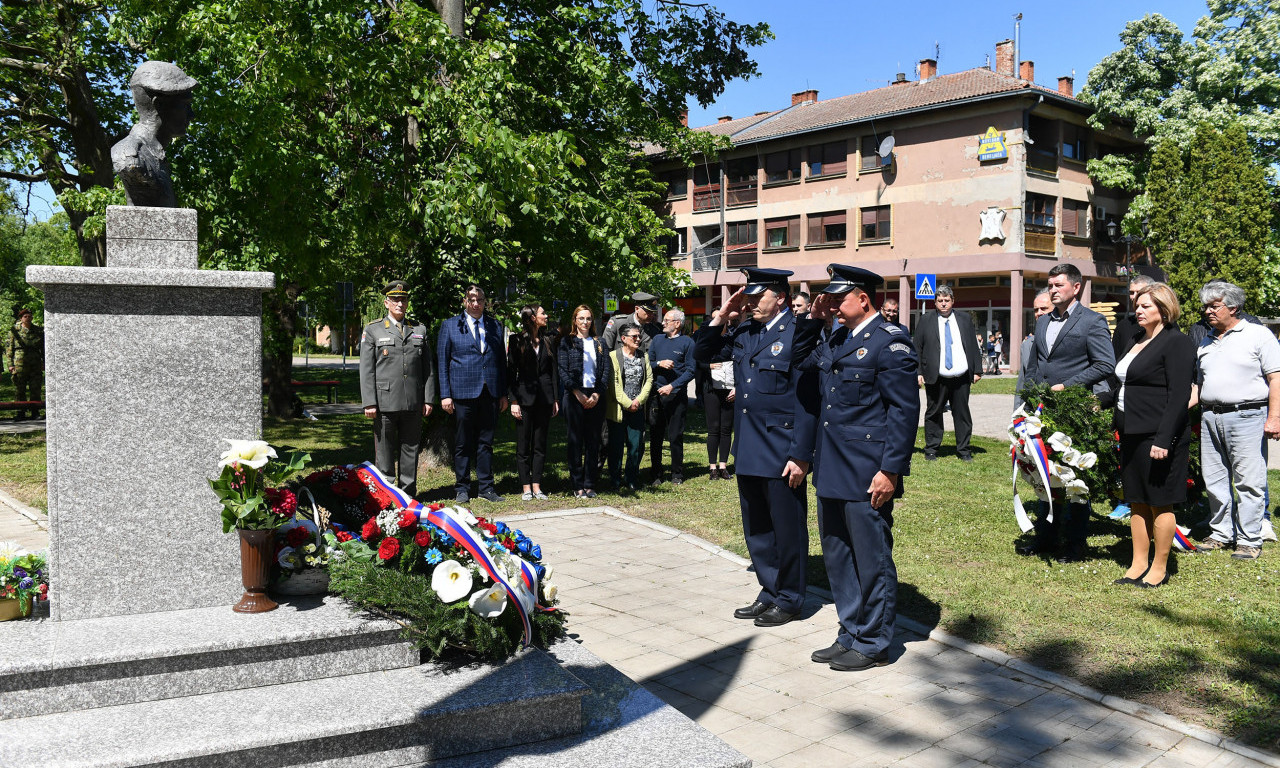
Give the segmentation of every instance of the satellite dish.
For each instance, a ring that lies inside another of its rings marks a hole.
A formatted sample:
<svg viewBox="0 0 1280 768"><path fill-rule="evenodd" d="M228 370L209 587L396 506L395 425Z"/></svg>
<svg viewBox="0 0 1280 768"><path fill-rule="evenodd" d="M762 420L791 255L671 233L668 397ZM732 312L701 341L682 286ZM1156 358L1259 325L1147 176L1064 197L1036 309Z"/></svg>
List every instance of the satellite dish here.
<svg viewBox="0 0 1280 768"><path fill-rule="evenodd" d="M881 142L876 153L883 159L887 159L892 153L895 146L895 141L893 136L888 136Z"/></svg>

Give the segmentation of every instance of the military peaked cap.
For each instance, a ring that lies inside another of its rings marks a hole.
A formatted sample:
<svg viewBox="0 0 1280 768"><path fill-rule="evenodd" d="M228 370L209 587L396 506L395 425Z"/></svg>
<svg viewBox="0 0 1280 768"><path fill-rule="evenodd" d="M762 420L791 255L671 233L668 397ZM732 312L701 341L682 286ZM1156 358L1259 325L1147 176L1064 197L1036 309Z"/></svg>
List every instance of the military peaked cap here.
<svg viewBox="0 0 1280 768"><path fill-rule="evenodd" d="M400 280L393 280L384 287L383 294L389 298L407 298L409 295L405 281Z"/></svg>
<svg viewBox="0 0 1280 768"><path fill-rule="evenodd" d="M658 310L657 297L651 294L644 292L636 292L631 295L630 300L638 307L642 308L651 313L656 313Z"/></svg>
<svg viewBox="0 0 1280 768"><path fill-rule="evenodd" d="M831 263L827 270L831 280L822 292L830 294L845 294L857 287L867 293L872 294L885 282L882 277L868 270L854 266Z"/></svg>

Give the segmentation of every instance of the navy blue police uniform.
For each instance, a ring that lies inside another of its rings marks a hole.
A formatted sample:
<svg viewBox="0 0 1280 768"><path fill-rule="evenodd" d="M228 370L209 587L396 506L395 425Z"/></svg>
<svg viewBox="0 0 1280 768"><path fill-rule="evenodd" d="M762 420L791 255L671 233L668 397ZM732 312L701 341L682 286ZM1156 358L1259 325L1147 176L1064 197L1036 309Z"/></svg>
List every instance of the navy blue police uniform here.
<svg viewBox="0 0 1280 768"><path fill-rule="evenodd" d="M726 349L731 350L735 385L733 446L745 540L761 590L752 606L735 612L738 618L753 619L762 627L788 622L801 612L806 589L805 567L808 553L807 500L804 484L792 489L782 475L789 459L810 462L817 407L816 374L803 375L800 367L817 344L822 325L821 321L799 320L785 307L770 325L752 320L738 325L733 332L722 336L723 326L704 325L695 336L694 357L700 363L709 363ZM783 291L791 271L748 268L746 294L760 293L777 285Z"/></svg>
<svg viewBox="0 0 1280 768"><path fill-rule="evenodd" d="M887 663L896 615L897 575L892 556L892 499L873 509L869 487L879 471L898 477L893 499L903 495L902 478L908 474L919 420L918 357L909 335L874 311L858 329L839 328L813 352L804 367L818 371L821 400L815 434L813 481L818 501L818 520L824 559L840 622L837 642L831 648L814 653L813 659L844 671ZM854 267L831 265L832 281L825 292L841 295L856 287L872 295L882 279L873 273Z"/></svg>

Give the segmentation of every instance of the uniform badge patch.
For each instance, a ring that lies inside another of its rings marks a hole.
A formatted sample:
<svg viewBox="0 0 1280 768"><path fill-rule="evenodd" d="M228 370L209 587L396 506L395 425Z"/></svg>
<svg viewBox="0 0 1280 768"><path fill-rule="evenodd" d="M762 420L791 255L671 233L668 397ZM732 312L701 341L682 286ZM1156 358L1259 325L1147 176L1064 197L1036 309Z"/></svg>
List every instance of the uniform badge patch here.
<svg viewBox="0 0 1280 768"><path fill-rule="evenodd" d="M911 351L911 347L909 345L902 343L894 343L889 346L890 351L907 353Z"/></svg>
<svg viewBox="0 0 1280 768"><path fill-rule="evenodd" d="M770 349L772 355L776 356L780 354L784 347L783 342L779 341L774 342Z"/></svg>
<svg viewBox="0 0 1280 768"><path fill-rule="evenodd" d="M857 359L861 360L866 356L868 352L867 348L863 347L857 350L855 354L856 354Z"/></svg>
<svg viewBox="0 0 1280 768"><path fill-rule="evenodd" d="M892 335L897 334L901 334L902 330L898 326L890 324L886 320L886 322L881 328Z"/></svg>

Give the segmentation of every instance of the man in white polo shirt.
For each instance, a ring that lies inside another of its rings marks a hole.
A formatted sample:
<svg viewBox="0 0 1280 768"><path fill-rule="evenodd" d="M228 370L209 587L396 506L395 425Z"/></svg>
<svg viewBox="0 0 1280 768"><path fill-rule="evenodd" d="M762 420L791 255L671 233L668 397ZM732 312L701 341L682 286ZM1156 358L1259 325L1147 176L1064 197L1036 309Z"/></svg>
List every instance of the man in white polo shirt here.
<svg viewBox="0 0 1280 768"><path fill-rule="evenodd" d="M1249 560L1260 557L1267 469L1261 448L1264 438L1280 439L1280 348L1271 332L1261 325L1242 321L1245 294L1240 287L1224 281L1211 281L1199 291L1206 319L1215 333L1204 338L1197 350L1197 390L1202 409L1201 459L1202 471L1210 502L1210 537L1199 546L1204 551L1224 550L1234 546L1233 558ZM1233 514L1232 483L1240 497Z"/></svg>

